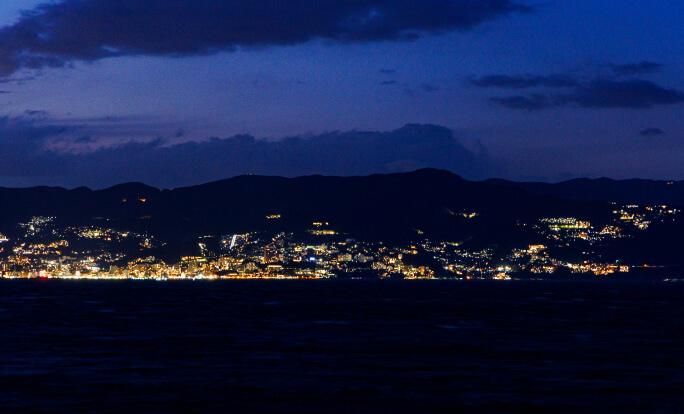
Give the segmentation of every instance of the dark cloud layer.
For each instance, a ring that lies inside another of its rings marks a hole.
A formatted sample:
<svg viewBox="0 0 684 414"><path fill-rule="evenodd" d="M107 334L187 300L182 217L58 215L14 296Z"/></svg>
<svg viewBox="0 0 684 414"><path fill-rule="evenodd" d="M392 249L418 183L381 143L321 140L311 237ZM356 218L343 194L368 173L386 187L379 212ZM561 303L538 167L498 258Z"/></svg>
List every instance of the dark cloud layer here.
<svg viewBox="0 0 684 414"><path fill-rule="evenodd" d="M607 65L618 75L623 76L628 76L643 75L660 72L664 66L663 64L659 63L651 62L647 61L643 61L638 63L616 64L611 64Z"/></svg>
<svg viewBox="0 0 684 414"><path fill-rule="evenodd" d="M568 93L538 93L526 95L518 95L502 97L492 97L490 101L511 109L520 109L530 111L542 110L547 108L571 106L586 108L613 108L636 109L648 109L655 106L680 104L684 102L684 92L673 89L668 89L646 80L630 80L620 81L600 79L584 84L579 83Z"/></svg>
<svg viewBox="0 0 684 414"><path fill-rule="evenodd" d="M497 174L497 168L487 155L474 153L460 145L448 129L432 125L411 125L389 132L363 132L357 131L330 133L306 138L294 137L276 141L259 140L249 135L240 135L225 139L214 138L208 141L168 146L161 139L148 143L130 143L114 148L108 148L86 153L58 152L47 150L45 144L56 136L62 137L77 133L65 127L53 126L38 126L35 120L0 118L0 145L4 149L0 154L0 175L5 182L21 176L27 184L48 183L53 185L101 187L127 181L141 181L161 187L173 187L196 184L247 173L290 176L313 174L338 175L361 175L402 171L428 167L447 169L471 178L486 178ZM89 136L80 136L74 140L83 143L93 142Z"/></svg>
<svg viewBox="0 0 684 414"><path fill-rule="evenodd" d="M665 134L665 133L662 129L658 128L644 128L640 133L640 135L645 137L660 136Z"/></svg>
<svg viewBox="0 0 684 414"><path fill-rule="evenodd" d="M428 93L432 92L436 92L442 89L438 86L433 85L429 84L421 84L420 87L424 92L428 92Z"/></svg>
<svg viewBox="0 0 684 414"><path fill-rule="evenodd" d="M510 0L428 0L418 2L411 0L291 0L283 3L266 0L65 0L54 3L46 3L26 12L16 24L0 29L0 76L7 76L23 68L60 67L73 60L91 61L109 57L142 55L161 56L183 56L208 54L242 48L300 44L314 39L326 39L337 43L414 40L424 34L436 34L448 31L469 29L481 23L508 14L533 10Z"/></svg>
<svg viewBox="0 0 684 414"><path fill-rule="evenodd" d="M1 78L0 76L0 84L13 84L11 83L19 84L23 84L28 81L30 81L36 79L36 77L30 76L32 77L12 78ZM3 47L4 46L0 45L0 56L2 56L2 51ZM4 65L4 63L0 64L0 65Z"/></svg>
<svg viewBox="0 0 684 414"><path fill-rule="evenodd" d="M644 75L660 71L664 65L659 63L644 61L637 63L602 65L611 68L613 75L600 77L590 80L588 73L583 74L519 75L496 74L478 77L472 75L466 79L471 85L485 89L516 90L532 89L533 93L491 97L490 101L508 108L533 111L556 107L572 106L586 108L608 108L647 109L660 105L672 105L684 102L684 92L674 89L668 89L649 80L634 78L624 79L623 76Z"/></svg>
<svg viewBox="0 0 684 414"><path fill-rule="evenodd" d="M42 149L45 140L56 137L69 131L68 127L56 125L38 126L33 119L0 117L0 176L31 177L36 177L48 175L59 168L59 161Z"/></svg>
<svg viewBox="0 0 684 414"><path fill-rule="evenodd" d="M469 82L473 85L484 88L496 87L497 88L522 89L540 87L554 88L569 87L577 86L578 82L572 76L556 74L547 76L533 75L518 76L502 75L492 75L479 78L473 77L469 77Z"/></svg>
<svg viewBox="0 0 684 414"><path fill-rule="evenodd" d="M604 80L598 80L578 89L575 94L568 97L571 102L573 101L583 107L594 108L598 107L607 108L650 108L657 105L670 105L684 102L684 92L664 88L649 81L643 80L614 81Z"/></svg>
<svg viewBox="0 0 684 414"><path fill-rule="evenodd" d="M502 98L496 97L489 99L493 102L510 109L519 109L529 111L542 110L554 106L558 106L559 104L553 101L547 96L539 94L532 94L527 96L517 95L519 96L500 97Z"/></svg>

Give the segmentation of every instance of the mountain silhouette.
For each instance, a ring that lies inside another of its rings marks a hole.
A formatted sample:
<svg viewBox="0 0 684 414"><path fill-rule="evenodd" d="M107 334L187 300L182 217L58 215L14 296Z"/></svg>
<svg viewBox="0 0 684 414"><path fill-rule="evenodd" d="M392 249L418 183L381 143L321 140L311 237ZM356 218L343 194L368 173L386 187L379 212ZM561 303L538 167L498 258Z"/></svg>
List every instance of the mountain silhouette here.
<svg viewBox="0 0 684 414"><path fill-rule="evenodd" d="M16 223L28 221L32 216L54 216L60 225L99 225L153 235L173 245L205 235L290 232L304 234L317 222L341 236L373 241L404 242L428 239L464 243L469 248L480 248L493 245L509 248L545 241L528 224L545 217L576 217L599 226L608 222L615 206L599 199L633 202L639 199L662 202L676 199L676 191L681 183L675 185L641 180L622 182L607 180L577 180L559 184L515 183L499 180L472 182L444 170L425 169L412 172L358 177L328 177L315 175L293 178L247 175L190 187L161 190L139 183L129 183L95 191L85 188L67 189L44 187L17 189L0 188L0 232L11 235L20 233ZM660 249L654 253L677 258L676 250L683 242L676 234L681 228L669 225L658 229L640 243L630 241L620 248L628 251ZM651 188L630 196L630 189ZM662 186L674 189L671 193L663 192Z"/></svg>

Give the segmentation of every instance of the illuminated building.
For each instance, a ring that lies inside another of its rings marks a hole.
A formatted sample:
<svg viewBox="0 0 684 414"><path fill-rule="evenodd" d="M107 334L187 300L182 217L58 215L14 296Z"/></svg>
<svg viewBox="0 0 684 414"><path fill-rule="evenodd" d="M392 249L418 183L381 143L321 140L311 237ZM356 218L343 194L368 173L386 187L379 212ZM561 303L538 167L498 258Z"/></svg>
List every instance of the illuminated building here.
<svg viewBox="0 0 684 414"><path fill-rule="evenodd" d="M272 263L277 261L277 250L275 246L271 244L270 244L264 247L264 263Z"/></svg>

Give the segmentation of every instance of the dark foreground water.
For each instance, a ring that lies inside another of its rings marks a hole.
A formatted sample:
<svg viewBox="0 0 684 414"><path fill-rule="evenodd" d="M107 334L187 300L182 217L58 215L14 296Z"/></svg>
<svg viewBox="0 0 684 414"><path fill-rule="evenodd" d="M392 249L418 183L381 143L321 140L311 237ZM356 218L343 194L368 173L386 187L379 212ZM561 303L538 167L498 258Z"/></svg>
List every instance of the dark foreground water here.
<svg viewBox="0 0 684 414"><path fill-rule="evenodd" d="M684 412L684 284L519 282L477 283L430 281L231 281L203 282L0 281L0 413L54 412L77 413L269 412L405 412L552 413L571 412L634 413Z"/></svg>

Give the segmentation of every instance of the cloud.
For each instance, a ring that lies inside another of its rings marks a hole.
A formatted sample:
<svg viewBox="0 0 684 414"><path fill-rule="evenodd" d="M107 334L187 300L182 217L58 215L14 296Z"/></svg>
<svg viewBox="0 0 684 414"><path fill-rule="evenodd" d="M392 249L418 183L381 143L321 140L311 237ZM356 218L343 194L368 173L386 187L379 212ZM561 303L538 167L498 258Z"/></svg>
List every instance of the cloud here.
<svg viewBox="0 0 684 414"><path fill-rule="evenodd" d="M152 117L142 115L134 116L76 117L70 117L55 119L50 114L39 111L25 112L26 115L33 114L34 124L38 126L43 125L58 124L68 128L72 132L81 136L89 136L100 145L117 145L123 141L134 140L147 140L161 136L169 138L178 138L187 136L187 131L175 122L162 122Z"/></svg>
<svg viewBox="0 0 684 414"><path fill-rule="evenodd" d="M672 89L666 89L649 81L643 80L614 81L606 80L597 80L586 86L580 87L574 95L569 96L569 100L575 102L583 107L592 108L650 108L657 105L670 105L684 102L684 92Z"/></svg>
<svg viewBox="0 0 684 414"><path fill-rule="evenodd" d="M573 88L571 92L566 94L543 94L519 95L504 97L494 97L489 100L511 109L522 109L530 111L556 107L572 106L586 108L607 108L648 109L656 106L680 104L684 101L684 92L673 89L667 89L647 80L634 80L618 81L603 79L599 79L585 84L580 84Z"/></svg>
<svg viewBox="0 0 684 414"><path fill-rule="evenodd" d="M439 91L441 88L437 86L429 84L423 84L422 83L421 88L424 92L429 92L427 93Z"/></svg>
<svg viewBox="0 0 684 414"><path fill-rule="evenodd" d="M578 85L578 81L571 76L556 74L547 76L533 75L516 76L504 75L495 75L485 76L480 78L472 77L468 79L471 84L483 88L493 88L493 87L505 89L523 89L541 87L552 88L573 87Z"/></svg>
<svg viewBox="0 0 684 414"><path fill-rule="evenodd" d="M644 128L640 133L640 135L645 137L660 136L665 134L665 133L662 129L658 128Z"/></svg>
<svg viewBox="0 0 684 414"><path fill-rule="evenodd" d="M39 117L44 118L48 116L49 115L48 112L40 110L27 110L24 112L26 116L32 117Z"/></svg>
<svg viewBox="0 0 684 414"><path fill-rule="evenodd" d="M646 109L661 105L672 105L684 102L684 92L674 89L669 89L648 80L636 78L622 79L622 76L644 75L660 71L665 65L647 61L636 63L599 65L599 67L609 67L614 74L601 76L592 80L588 73L580 74L557 74L543 75L529 74L521 75L493 74L479 77L470 75L467 80L471 85L485 89L518 90L534 89L533 93L491 97L490 101L508 108L533 111L556 107L572 106L586 108L615 108Z"/></svg>
<svg viewBox="0 0 684 414"><path fill-rule="evenodd" d="M643 61L638 63L618 64L608 64L607 66L613 70L617 75L622 76L626 76L643 75L660 72L664 66L663 64L646 61Z"/></svg>
<svg viewBox="0 0 684 414"><path fill-rule="evenodd" d="M0 117L0 159L0 176L31 177L40 177L60 172L63 166L45 150L44 145L45 141L51 138L59 137L66 133L70 132L70 128L60 125L37 125L34 119L19 117Z"/></svg>
<svg viewBox="0 0 684 414"><path fill-rule="evenodd" d="M35 119L22 117L0 117L0 144L11 146L13 143L17 145L22 142L40 142L46 138L60 135L69 132L71 129L67 126L55 124L38 124Z"/></svg>
<svg viewBox="0 0 684 414"><path fill-rule="evenodd" d="M553 106L557 106L557 104L553 103L549 97L539 94L531 94L533 95L525 96L519 95L500 98L491 98L490 101L510 109L520 109L528 111L533 111L545 109Z"/></svg>
<svg viewBox="0 0 684 414"><path fill-rule="evenodd" d="M249 135L239 135L224 139L214 138L201 142L193 142L171 145L160 139L149 142L130 142L119 146L94 150L89 145L93 139L67 127L40 127L33 120L0 118L0 142L4 150L0 154L0 175L5 182L17 177L31 177L30 185L45 184L69 186L73 187L83 185L99 188L127 181L141 181L160 187L174 187L196 184L248 173L287 176L314 174L337 175L362 175L392 172L427 167L447 169L471 178L486 178L497 174L499 167L484 153L474 153L458 143L451 130L436 125L409 125L390 132L356 131L336 132L304 137L296 136L275 141L257 139ZM90 151L60 151L47 149L46 143L65 136L74 135Z"/></svg>
<svg viewBox="0 0 684 414"><path fill-rule="evenodd" d="M405 95L410 97L415 98L419 96L419 94L409 86L405 84L402 90L402 91Z"/></svg>
<svg viewBox="0 0 684 414"><path fill-rule="evenodd" d="M92 137L88 136L82 136L75 139L74 142L78 144L83 144L94 143L95 141Z"/></svg>
<svg viewBox="0 0 684 414"><path fill-rule="evenodd" d="M301 44L317 38L339 43L389 41L411 41L425 35L470 29L484 22L509 14L531 12L532 8L517 3L513 0L428 0L417 3L413 0L295 0L276 2L269 0L65 0L58 2L45 3L23 13L18 22L0 29L0 76L8 76L22 69L61 67L72 61L90 61L119 56L195 56L247 48Z"/></svg>
<svg viewBox="0 0 684 414"><path fill-rule="evenodd" d="M23 84L28 81L36 80L36 76L28 76L30 77L14 78L0 78L0 84L7 84L12 83ZM0 56L2 56L1 51L3 50L3 46L0 46ZM0 28L0 32L2 31Z"/></svg>

